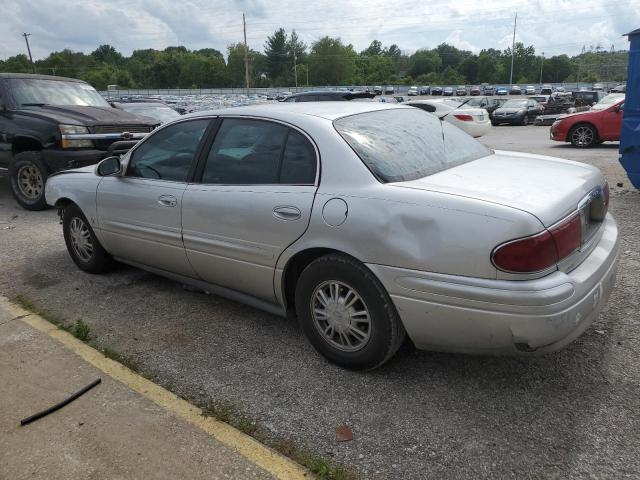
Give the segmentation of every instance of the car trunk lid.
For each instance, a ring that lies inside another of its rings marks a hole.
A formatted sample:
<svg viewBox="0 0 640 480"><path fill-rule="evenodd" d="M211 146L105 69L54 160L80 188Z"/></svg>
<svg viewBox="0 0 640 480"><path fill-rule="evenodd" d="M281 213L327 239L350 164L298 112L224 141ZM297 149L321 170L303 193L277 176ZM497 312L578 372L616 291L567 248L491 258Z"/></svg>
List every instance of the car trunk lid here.
<svg viewBox="0 0 640 480"><path fill-rule="evenodd" d="M599 170L590 165L549 157L514 152L496 151L492 155L416 180L388 184L398 187L435 191L467 197L520 209L537 217L545 227L549 227L578 209L579 204L592 192L604 184L604 180Z"/></svg>

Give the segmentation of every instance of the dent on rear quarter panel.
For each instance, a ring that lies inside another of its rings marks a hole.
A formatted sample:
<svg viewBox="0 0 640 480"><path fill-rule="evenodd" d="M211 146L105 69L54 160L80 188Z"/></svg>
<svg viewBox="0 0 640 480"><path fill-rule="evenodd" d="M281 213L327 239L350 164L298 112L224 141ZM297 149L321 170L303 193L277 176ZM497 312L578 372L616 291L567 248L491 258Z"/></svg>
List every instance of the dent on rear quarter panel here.
<svg viewBox="0 0 640 480"><path fill-rule="evenodd" d="M507 240L539 232L543 228L538 219L528 213L508 207L456 196L424 191L418 191L379 184L361 188L348 194L328 192L321 186L314 203L309 230L287 250L278 263L278 268L283 268L287 260L297 252L308 248L321 247L339 250L355 257L364 263L387 265L424 271L487 278L496 278L496 270L489 258L494 247ZM332 227L326 224L322 216L322 206L331 198L342 198L348 205L348 219L339 227Z"/></svg>

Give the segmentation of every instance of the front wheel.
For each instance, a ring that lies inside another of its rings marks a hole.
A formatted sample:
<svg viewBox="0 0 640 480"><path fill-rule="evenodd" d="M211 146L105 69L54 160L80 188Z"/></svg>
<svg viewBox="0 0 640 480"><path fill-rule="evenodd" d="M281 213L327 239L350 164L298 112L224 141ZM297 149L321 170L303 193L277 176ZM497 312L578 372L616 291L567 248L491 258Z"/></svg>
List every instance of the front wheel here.
<svg viewBox="0 0 640 480"><path fill-rule="evenodd" d="M45 197L45 183L48 176L48 170L41 157L41 153L36 151L19 152L14 158L9 169L9 177L13 198L24 208L28 210L42 210L47 207Z"/></svg>
<svg viewBox="0 0 640 480"><path fill-rule="evenodd" d="M598 140L597 136L597 132L593 126L587 125L577 125L570 131L569 138L572 145L579 148L588 148L596 144Z"/></svg>
<svg viewBox="0 0 640 480"><path fill-rule="evenodd" d="M69 205L64 209L63 216L63 233L68 252L76 265L81 269L90 273L102 273L108 270L111 266L113 262L112 258L101 245L86 218L80 209L75 205Z"/></svg>
<svg viewBox="0 0 640 480"><path fill-rule="evenodd" d="M393 356L404 340L405 332L395 307L381 283L364 265L349 257L342 255L326 255L310 263L302 273L297 283L295 299L296 309L302 330L310 342L321 354L334 363L349 369L373 369L382 365Z"/></svg>

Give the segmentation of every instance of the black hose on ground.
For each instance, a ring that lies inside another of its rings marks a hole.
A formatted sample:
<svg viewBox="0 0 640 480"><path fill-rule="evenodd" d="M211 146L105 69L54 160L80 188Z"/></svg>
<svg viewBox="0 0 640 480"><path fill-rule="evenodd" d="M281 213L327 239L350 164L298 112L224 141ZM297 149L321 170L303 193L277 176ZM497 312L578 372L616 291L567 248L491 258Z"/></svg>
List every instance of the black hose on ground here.
<svg viewBox="0 0 640 480"><path fill-rule="evenodd" d="M90 384L73 394L71 396L55 405L52 406L47 409L21 420L20 422L21 426L26 425L47 415L65 406L84 394L94 387L101 383L101 378L98 378Z"/></svg>

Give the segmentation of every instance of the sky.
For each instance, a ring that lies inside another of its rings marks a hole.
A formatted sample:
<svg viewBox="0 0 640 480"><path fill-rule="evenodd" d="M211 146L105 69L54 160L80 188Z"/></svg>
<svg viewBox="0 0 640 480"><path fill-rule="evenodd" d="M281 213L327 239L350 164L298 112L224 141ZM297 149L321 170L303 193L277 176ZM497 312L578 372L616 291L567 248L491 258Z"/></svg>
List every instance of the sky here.
<svg viewBox="0 0 640 480"><path fill-rule="evenodd" d="M418 0L344 0L337 2L322 0L305 1L279 0L81 0L0 0L0 60L27 51L22 32L28 33L34 59L44 58L52 51L68 48L89 53L101 44L111 44L127 57L133 50L149 48L163 49L169 46L183 45L190 49L213 47L225 53L227 45L243 40L242 13L246 14L248 43L251 48L262 51L267 36L281 26L289 32L294 28L308 45L325 35L339 37L360 52L375 38L386 46L395 43L405 52L411 53L420 48L432 48L443 42L477 53L484 48L506 49L512 42L514 14L518 15L516 40L535 47L537 54L544 52L546 57L565 53L572 55L580 52L583 46L622 49L629 48L624 33L640 28L640 0Z"/></svg>

